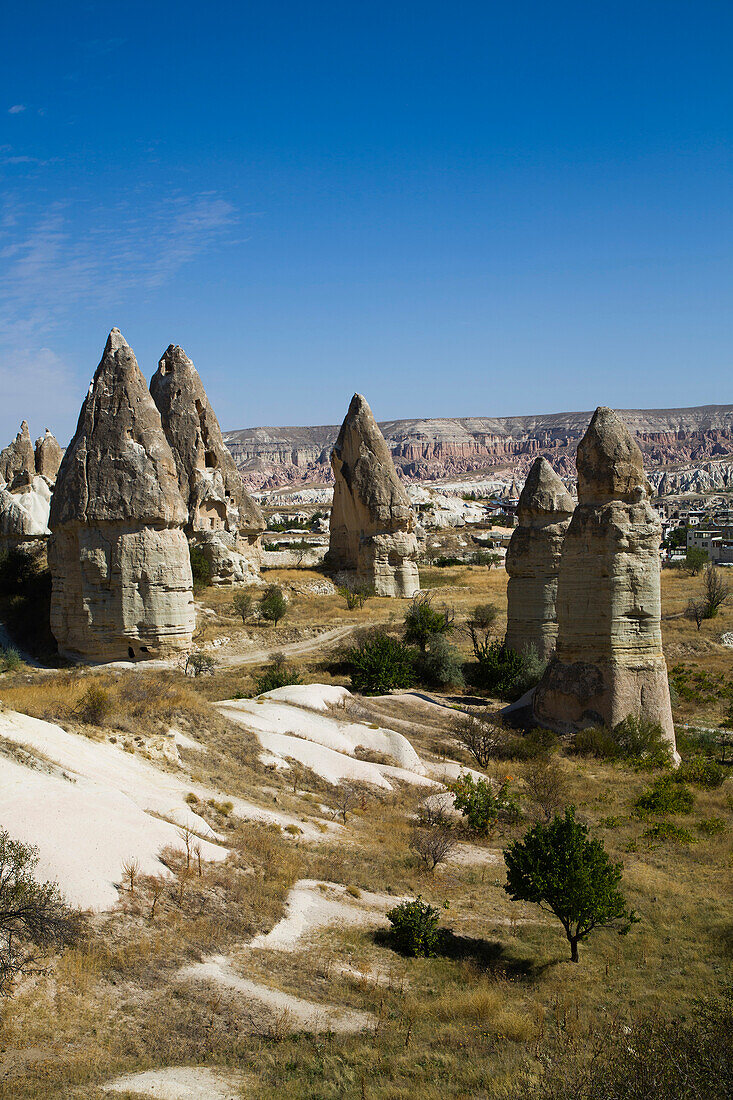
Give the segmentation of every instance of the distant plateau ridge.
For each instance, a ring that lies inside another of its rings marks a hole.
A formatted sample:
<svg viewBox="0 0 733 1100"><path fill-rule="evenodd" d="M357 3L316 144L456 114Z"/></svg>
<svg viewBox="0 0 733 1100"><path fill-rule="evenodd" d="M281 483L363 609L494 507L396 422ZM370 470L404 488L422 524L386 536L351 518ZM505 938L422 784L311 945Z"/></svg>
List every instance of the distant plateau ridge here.
<svg viewBox="0 0 733 1100"><path fill-rule="evenodd" d="M591 411L497 418L486 417L409 419L380 422L380 427L390 447L400 477L410 481L433 480L511 468L520 475L539 454L548 457L560 474L572 475L577 444L589 424ZM314 485L331 483L330 453L338 433L339 425L307 427L257 427L224 432L224 439L251 489L272 489L288 485ZM643 449L647 469L666 468L733 455L733 405L709 405L684 409L618 410Z"/></svg>

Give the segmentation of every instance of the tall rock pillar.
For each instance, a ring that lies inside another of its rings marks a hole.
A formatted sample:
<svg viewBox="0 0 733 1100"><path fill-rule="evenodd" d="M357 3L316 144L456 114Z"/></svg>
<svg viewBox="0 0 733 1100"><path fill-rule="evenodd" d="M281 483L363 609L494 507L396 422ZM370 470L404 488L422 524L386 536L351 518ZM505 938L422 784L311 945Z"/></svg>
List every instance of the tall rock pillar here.
<svg viewBox="0 0 733 1100"><path fill-rule="evenodd" d="M81 411L76 432L60 464L50 514L49 566L52 576L51 627L62 655L97 660L159 655L189 647L195 625L190 559L185 535L186 509L179 490L175 464L156 409L132 351L118 330L113 328Z"/></svg>
<svg viewBox="0 0 733 1100"><path fill-rule="evenodd" d="M548 660L555 647L557 632L556 599L560 558L563 541L574 507L573 501L560 479L546 459L538 457L531 468L519 499L517 511L519 524L512 534L506 557L506 569L509 576L507 595L508 600L506 646L520 653L533 649L542 660Z"/></svg>
<svg viewBox="0 0 733 1100"><path fill-rule="evenodd" d="M661 629L660 564L661 522L650 505L641 452L620 417L612 409L598 408L577 450L578 503L567 531L561 555L557 595L558 632L556 653L535 692L533 705L536 722L565 732L600 723L612 728L630 714L659 724L674 752L675 742L666 665L662 651Z"/></svg>
<svg viewBox="0 0 733 1100"><path fill-rule="evenodd" d="M214 584L250 583L258 579L261 561L260 537L266 526L261 510L248 491L231 454L223 441L219 423L211 406L196 368L181 347L170 345L160 360L158 369L151 381L150 391L161 417L162 425L175 460L180 491L188 510L186 529L190 538L201 547L211 567Z"/></svg>
<svg viewBox="0 0 733 1100"><path fill-rule="evenodd" d="M398 478L389 448L364 397L355 393L330 457L335 481L330 527L330 546L326 561L331 568L354 573L359 580L373 587L378 596L411 597L419 590L417 522L405 490Z"/></svg>

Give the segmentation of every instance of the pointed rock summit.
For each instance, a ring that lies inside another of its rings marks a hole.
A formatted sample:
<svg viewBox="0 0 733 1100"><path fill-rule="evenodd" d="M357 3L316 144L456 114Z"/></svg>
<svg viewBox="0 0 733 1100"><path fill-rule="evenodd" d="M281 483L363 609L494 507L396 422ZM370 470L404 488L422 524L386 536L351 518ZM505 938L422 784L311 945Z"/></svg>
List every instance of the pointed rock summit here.
<svg viewBox="0 0 733 1100"><path fill-rule="evenodd" d="M44 436L40 437L36 440L34 457L36 473L46 478L51 482L55 481L63 454L63 450L53 434L46 428Z"/></svg>
<svg viewBox="0 0 733 1100"><path fill-rule="evenodd" d="M15 481L17 486L21 484L30 485L36 472L34 452L27 421L23 420L19 431L14 440L0 452L0 476L10 488Z"/></svg>
<svg viewBox="0 0 733 1100"><path fill-rule="evenodd" d="M187 514L179 489L175 463L156 409L132 351L117 328L112 330L81 411L76 432L62 459L51 504L49 562L52 577L51 626L62 654L100 660L165 653L189 646L195 624L188 545L183 529Z"/></svg>
<svg viewBox="0 0 733 1100"><path fill-rule="evenodd" d="M355 573L358 579L373 587L377 595L410 597L419 590L417 525L409 499L397 475L389 448L364 397L355 393L330 458L335 480L330 529L330 547L326 560L332 569Z"/></svg>
<svg viewBox="0 0 733 1100"><path fill-rule="evenodd" d="M509 576L507 591L507 619L506 646L521 654L531 649L544 661L549 658L554 649L557 635L556 598L561 549L574 507L572 498L548 461L538 457L531 468L519 498L517 513L519 522L512 535L506 557L506 569Z"/></svg>
<svg viewBox="0 0 733 1100"><path fill-rule="evenodd" d="M261 560L260 537L266 526L261 510L249 493L230 453L223 441L219 423L211 406L196 368L181 346L170 345L160 360L158 369L151 381L150 392L159 411L164 431L175 460L180 491L187 506L187 532L203 549L210 561L214 583L246 582L257 578Z"/></svg>
<svg viewBox="0 0 733 1100"><path fill-rule="evenodd" d="M577 450L579 500L563 543L558 579L557 598L558 631L556 652L535 692L533 705L536 722L565 732L591 725L603 725L612 728L630 715L659 724L672 750L676 751L666 666L662 651L661 629L660 564L661 522L650 505L641 452L620 417L609 408L598 408Z"/></svg>

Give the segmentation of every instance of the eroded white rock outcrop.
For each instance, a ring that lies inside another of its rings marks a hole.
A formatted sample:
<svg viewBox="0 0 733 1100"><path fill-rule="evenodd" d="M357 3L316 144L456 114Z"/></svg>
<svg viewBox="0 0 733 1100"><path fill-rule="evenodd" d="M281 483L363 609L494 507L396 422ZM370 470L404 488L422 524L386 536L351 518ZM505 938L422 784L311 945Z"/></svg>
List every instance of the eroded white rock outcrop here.
<svg viewBox="0 0 733 1100"><path fill-rule="evenodd" d="M558 631L556 653L536 690L533 703L535 719L539 724L566 731L601 723L611 728L630 715L659 724L674 750L675 738L661 634L660 559L661 523L649 502L649 487L644 475L641 451L619 416L609 408L597 409L577 451L579 501L564 539L559 571L557 595Z"/></svg>
<svg viewBox="0 0 733 1100"><path fill-rule="evenodd" d="M187 512L179 491L176 466L156 409L132 351L118 330L113 328L81 411L76 433L62 459L52 500L50 516L49 566L52 574L51 627L62 655L100 660L167 654L190 646L195 623L189 550L184 530Z"/></svg>
<svg viewBox="0 0 733 1100"><path fill-rule="evenodd" d="M351 573L381 596L411 597L419 590L417 522L405 490L398 478L389 448L364 397L355 393L331 455L335 483L330 525L330 544L327 561L330 568Z"/></svg>

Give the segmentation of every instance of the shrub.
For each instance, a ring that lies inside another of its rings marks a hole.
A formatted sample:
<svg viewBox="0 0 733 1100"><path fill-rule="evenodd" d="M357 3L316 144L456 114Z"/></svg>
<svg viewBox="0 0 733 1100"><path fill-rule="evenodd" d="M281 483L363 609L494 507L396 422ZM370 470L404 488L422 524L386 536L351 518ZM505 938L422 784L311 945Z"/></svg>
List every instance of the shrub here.
<svg viewBox="0 0 733 1100"><path fill-rule="evenodd" d="M515 733L503 727L487 721L474 714L467 714L460 717L454 727L454 736L473 756L480 767L486 768L491 759L500 760L528 760L545 757L556 749L559 741L558 735L548 729L536 728L523 735Z"/></svg>
<svg viewBox="0 0 733 1100"><path fill-rule="evenodd" d="M349 610L362 609L368 599L375 595L374 588L366 581L362 579L347 577L337 588L338 594L344 599Z"/></svg>
<svg viewBox="0 0 733 1100"><path fill-rule="evenodd" d="M530 796L540 815L548 822L552 819L553 815L563 807L567 801L568 785L564 771L556 758L540 757L530 762L524 770L523 778Z"/></svg>
<svg viewBox="0 0 733 1100"><path fill-rule="evenodd" d="M627 910L625 900L619 890L623 865L611 862L601 840L587 838L587 828L575 819L575 807L568 807L563 817L556 816L549 825L538 824L503 852L507 867L506 892L515 900L529 901L554 914L561 922L571 948L571 961L578 962L578 944L597 927L613 927L623 935L638 918L633 912Z"/></svg>
<svg viewBox="0 0 733 1100"><path fill-rule="evenodd" d="M460 775L449 788L454 796L454 805L465 817L470 829L481 834L488 834L499 819L510 822L518 820L521 814L517 801L510 792L511 779L507 776L496 791L489 780L481 778L476 779L469 773Z"/></svg>
<svg viewBox="0 0 733 1100"><path fill-rule="evenodd" d="M440 919L440 911L426 902L419 895L413 900L404 902L387 912L387 916L392 925L391 938L396 948L403 953L415 957L433 957L441 937L437 927Z"/></svg>
<svg viewBox="0 0 733 1100"><path fill-rule="evenodd" d="M673 777L676 782L687 782L705 789L715 789L721 786L728 774L727 769L711 760L702 758L697 758L684 763L675 771Z"/></svg>
<svg viewBox="0 0 733 1100"><path fill-rule="evenodd" d="M16 671L22 664L22 659L17 649L13 647L9 647L0 649L0 672Z"/></svg>
<svg viewBox="0 0 733 1100"><path fill-rule="evenodd" d="M522 692L526 676L527 663L523 656L508 648L497 638L474 650L477 657L477 666L473 666L470 671L470 677L473 685L505 701L512 701L518 698Z"/></svg>
<svg viewBox="0 0 733 1100"><path fill-rule="evenodd" d="M694 802L694 796L688 787L681 783L676 783L671 776L663 776L656 780L642 794L635 802L635 807L646 813L688 813L692 810Z"/></svg>
<svg viewBox="0 0 733 1100"><path fill-rule="evenodd" d="M691 833L686 829L669 822L657 822L645 830L643 835L645 839L651 842L657 841L661 842L670 841L677 843L691 843L694 839Z"/></svg>
<svg viewBox="0 0 733 1100"><path fill-rule="evenodd" d="M522 651L523 665L518 671L513 684L512 690L516 693L516 697L519 698L538 684L542 677L547 666L547 661L540 657L535 647L530 645Z"/></svg>
<svg viewBox="0 0 733 1100"><path fill-rule="evenodd" d="M621 759L639 765L661 767L671 764L671 747L665 739L660 725L635 716L629 716L611 730L605 727L589 727L578 731L574 734L572 749L578 755L591 755L603 759Z"/></svg>
<svg viewBox="0 0 733 1100"><path fill-rule="evenodd" d="M424 823L418 823L412 827L409 846L423 863L428 871L432 873L439 863L445 862L450 855L456 848L457 840L454 829L448 820L435 821L430 824Z"/></svg>
<svg viewBox="0 0 733 1100"><path fill-rule="evenodd" d="M37 849L12 839L5 830L0 829L0 996L10 996L16 979L25 974L42 973L48 968L43 965L39 952L50 947L71 944L79 938L82 929L80 917L66 905L56 884L51 882L41 883L35 879L35 870L38 863Z"/></svg>
<svg viewBox="0 0 733 1100"><path fill-rule="evenodd" d="M455 647L451 646L443 634L434 634L427 640L425 651L418 654L415 663L416 672L420 680L427 685L441 689L450 687L459 688L463 686L464 682L461 657Z"/></svg>
<svg viewBox="0 0 733 1100"><path fill-rule="evenodd" d="M212 655L202 650L194 650L186 655L183 665L183 670L185 675L195 678L200 675L212 675L216 667L216 661Z"/></svg>
<svg viewBox="0 0 733 1100"><path fill-rule="evenodd" d="M112 708L112 700L109 692L100 686L94 684L89 686L81 698L74 711L79 720L90 725L102 726L109 715Z"/></svg>
<svg viewBox="0 0 733 1100"><path fill-rule="evenodd" d="M722 818L711 818L698 821L696 827L703 835L708 836L718 835L726 831L728 827L727 821Z"/></svg>
<svg viewBox="0 0 733 1100"><path fill-rule="evenodd" d="M455 611L446 605L434 606L432 593L422 593L414 596L405 616L404 623L404 641L408 644L416 644L421 651L425 652L431 639L438 635L443 635L452 631L455 624Z"/></svg>
<svg viewBox="0 0 733 1100"><path fill-rule="evenodd" d="M211 565L202 547L194 545L189 545L189 552L194 589L201 589L207 587L211 584Z"/></svg>
<svg viewBox="0 0 733 1100"><path fill-rule="evenodd" d="M283 654L278 654L273 657L272 662L255 680L255 694L258 695L284 687L302 683L302 677L298 671L288 664Z"/></svg>
<svg viewBox="0 0 733 1100"><path fill-rule="evenodd" d="M265 591L260 600L259 607L259 613L262 619L273 622L274 626L286 615L288 604L282 591L277 585L271 585Z"/></svg>
<svg viewBox="0 0 733 1100"><path fill-rule="evenodd" d="M347 651L346 659L351 671L351 680L354 690L363 694L383 694L393 689L402 689L412 687L415 681L414 652L402 642L381 631L377 631L362 638L358 644Z"/></svg>

